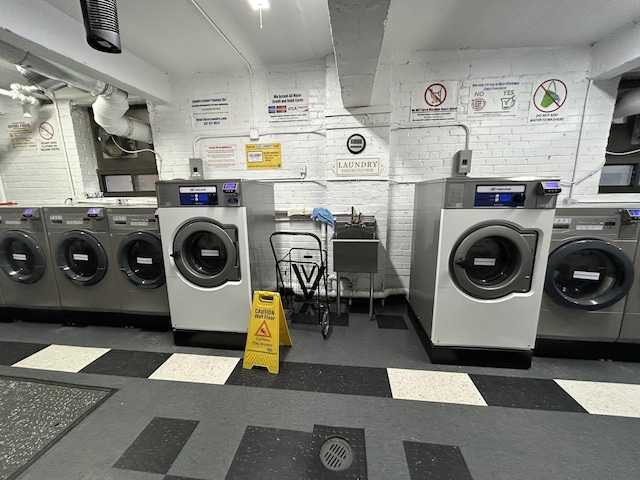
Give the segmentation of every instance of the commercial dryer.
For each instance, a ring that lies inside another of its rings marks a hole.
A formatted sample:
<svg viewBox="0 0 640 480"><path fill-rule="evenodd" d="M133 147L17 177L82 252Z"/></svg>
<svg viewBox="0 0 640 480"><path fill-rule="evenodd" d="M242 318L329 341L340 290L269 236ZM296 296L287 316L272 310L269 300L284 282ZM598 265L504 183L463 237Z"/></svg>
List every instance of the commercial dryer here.
<svg viewBox="0 0 640 480"><path fill-rule="evenodd" d="M634 281L634 269L633 262L638 240L638 221L640 217L630 215L631 210L614 205L577 205L569 208L557 208L555 217L550 252L546 269L545 294L542 301L538 326L536 353L547 354L557 350L556 354L591 357L589 349L595 348L593 355L598 356L604 355L593 342L614 342L619 338L627 295Z"/></svg>
<svg viewBox="0 0 640 480"><path fill-rule="evenodd" d="M43 212L51 253L55 267L55 274L62 308L81 311L114 312L121 311L118 295L115 264L110 259L111 248L107 220L104 207L60 206L62 207L44 207Z"/></svg>
<svg viewBox="0 0 640 480"><path fill-rule="evenodd" d="M50 252L41 208L0 207L0 276L0 286L7 306L32 309L61 309L60 301L55 276L54 268Z"/></svg>
<svg viewBox="0 0 640 480"><path fill-rule="evenodd" d="M133 207L112 207L106 209L110 235L112 265L117 269L116 279L121 310L125 313L169 316L169 308L159 227L156 207L131 206Z"/></svg>
<svg viewBox="0 0 640 480"><path fill-rule="evenodd" d="M528 368L531 362L544 283L544 270L549 247L557 195L561 190L558 180L529 180L490 178L453 177L416 184L409 302L411 318L418 321L426 336L423 340L433 363L476 364Z"/></svg>
<svg viewBox="0 0 640 480"><path fill-rule="evenodd" d="M216 347L244 348L250 318L253 290L275 290L275 268L268 238L275 228L275 217L273 185L256 181L226 180L173 180L156 182L162 243L172 327L176 344L198 344Z"/></svg>

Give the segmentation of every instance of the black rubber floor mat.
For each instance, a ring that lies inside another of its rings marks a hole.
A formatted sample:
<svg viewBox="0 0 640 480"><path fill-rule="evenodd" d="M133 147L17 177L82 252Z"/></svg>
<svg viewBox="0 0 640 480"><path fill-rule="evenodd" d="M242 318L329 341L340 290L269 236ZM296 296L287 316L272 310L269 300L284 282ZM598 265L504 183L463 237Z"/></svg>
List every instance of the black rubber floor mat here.
<svg viewBox="0 0 640 480"><path fill-rule="evenodd" d="M117 390L113 389L89 387L13 377L0 377L0 429L2 441L0 441L0 479L12 480L18 477L34 462L83 419Z"/></svg>
<svg viewBox="0 0 640 480"><path fill-rule="evenodd" d="M400 329L407 330L408 328L406 323L403 317L399 315L384 315L376 314L376 320L378 324L378 328L385 329Z"/></svg>

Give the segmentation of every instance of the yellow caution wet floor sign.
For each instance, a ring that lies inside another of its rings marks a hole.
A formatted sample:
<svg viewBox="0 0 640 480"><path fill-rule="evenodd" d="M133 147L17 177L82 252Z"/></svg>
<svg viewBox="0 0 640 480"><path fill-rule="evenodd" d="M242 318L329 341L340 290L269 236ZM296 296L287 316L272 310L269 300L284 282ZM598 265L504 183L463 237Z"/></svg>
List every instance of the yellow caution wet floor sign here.
<svg viewBox="0 0 640 480"><path fill-rule="evenodd" d="M255 366L262 366L267 368L270 373L279 373L279 345L292 346L290 335L279 292L255 291L253 297L252 309L242 368L249 369Z"/></svg>

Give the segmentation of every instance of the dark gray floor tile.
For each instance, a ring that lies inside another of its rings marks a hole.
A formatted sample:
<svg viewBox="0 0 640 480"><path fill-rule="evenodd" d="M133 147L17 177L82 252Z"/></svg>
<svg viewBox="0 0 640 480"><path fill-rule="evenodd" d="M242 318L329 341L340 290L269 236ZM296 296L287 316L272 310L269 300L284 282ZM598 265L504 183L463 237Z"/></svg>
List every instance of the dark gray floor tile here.
<svg viewBox="0 0 640 480"><path fill-rule="evenodd" d="M233 385L292 390L385 397L392 397L386 369L380 368L342 366L301 363L281 362L279 374L271 374L261 368L243 369L241 361L227 380L226 385Z"/></svg>
<svg viewBox="0 0 640 480"><path fill-rule="evenodd" d="M538 379L470 374L470 377L489 406L494 406L572 412L586 412L574 399L552 380L548 379Z"/></svg>
<svg viewBox="0 0 640 480"><path fill-rule="evenodd" d="M386 315L376 314L376 320L379 328L386 329L398 329L407 330L408 328L406 323L403 317L398 315Z"/></svg>
<svg viewBox="0 0 640 480"><path fill-rule="evenodd" d="M0 382L0 478L7 480L16 478L85 417L112 394L116 390L94 388L6 377L1 377Z"/></svg>
<svg viewBox="0 0 640 480"><path fill-rule="evenodd" d="M367 314L369 313L370 305L369 299L353 299L351 304L349 304L348 309L349 313L360 313Z"/></svg>
<svg viewBox="0 0 640 480"><path fill-rule="evenodd" d="M336 315L338 314L332 312L329 319L332 326L348 327L349 325L349 314L345 312L344 312L339 315Z"/></svg>
<svg viewBox="0 0 640 480"><path fill-rule="evenodd" d="M169 475L164 477L164 480L201 480L189 477L176 476L172 475Z"/></svg>
<svg viewBox="0 0 640 480"><path fill-rule="evenodd" d="M12 365L37 352L47 347L47 344L28 343L16 342L10 342L0 341L0 365Z"/></svg>
<svg viewBox="0 0 640 480"><path fill-rule="evenodd" d="M226 476L226 480L253 480L257 479L272 480L300 480L305 478L305 474L309 460L309 446L312 439L312 433L272 428L249 426L246 429Z"/></svg>
<svg viewBox="0 0 640 480"><path fill-rule="evenodd" d="M133 470L145 472L166 474L169 470L180 453L199 422L190 420L155 417L140 434L114 465L115 468Z"/></svg>
<svg viewBox="0 0 640 480"><path fill-rule="evenodd" d="M405 441L403 443L411 480L435 479L440 480L473 480L460 450L457 446L442 445Z"/></svg>
<svg viewBox="0 0 640 480"><path fill-rule="evenodd" d="M367 480L367 465L364 429L318 425L314 425L313 438L310 448L310 460L308 466L306 478L311 479L334 480Z"/></svg>
<svg viewBox="0 0 640 480"><path fill-rule="evenodd" d="M130 377L147 378L172 355L169 353L147 352L124 350L110 350L99 358L80 371L84 373L89 373Z"/></svg>

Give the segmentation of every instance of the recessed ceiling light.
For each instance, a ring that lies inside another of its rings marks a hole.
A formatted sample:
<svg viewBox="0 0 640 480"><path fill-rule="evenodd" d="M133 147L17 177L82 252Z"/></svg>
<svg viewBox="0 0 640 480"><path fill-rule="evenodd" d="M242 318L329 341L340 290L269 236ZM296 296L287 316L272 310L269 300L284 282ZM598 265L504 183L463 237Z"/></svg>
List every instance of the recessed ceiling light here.
<svg viewBox="0 0 640 480"><path fill-rule="evenodd" d="M270 7L268 0L248 0L253 10L256 10L269 9Z"/></svg>

